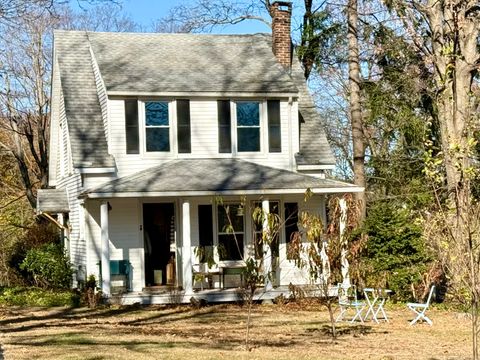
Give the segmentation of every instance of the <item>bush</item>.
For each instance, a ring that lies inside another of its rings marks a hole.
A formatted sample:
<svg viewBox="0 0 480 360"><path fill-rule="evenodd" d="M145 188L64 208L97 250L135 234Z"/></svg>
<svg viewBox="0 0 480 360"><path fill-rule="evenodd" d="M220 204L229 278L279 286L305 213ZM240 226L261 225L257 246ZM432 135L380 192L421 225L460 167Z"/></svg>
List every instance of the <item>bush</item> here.
<svg viewBox="0 0 480 360"><path fill-rule="evenodd" d="M23 286L29 283L25 278L27 274L19 268L29 250L40 246L47 243L58 242L60 241L58 228L40 218L33 220L31 216L31 209L29 203L20 202L16 202L11 206L1 211L2 214L0 224L2 231L0 235L0 274L0 286ZM28 218L18 215L26 213L30 214ZM14 225L19 223L21 227Z"/></svg>
<svg viewBox="0 0 480 360"><path fill-rule="evenodd" d="M71 285L73 272L71 264L68 258L64 252L62 246L50 243L28 251L25 258L19 267L29 274L34 285L41 288L60 289L68 289Z"/></svg>
<svg viewBox="0 0 480 360"><path fill-rule="evenodd" d="M47 290L38 288L12 287L10 288L6 288L0 289L0 306L39 306L43 307L62 306L77 307L80 303L80 299L79 295L71 291L54 290Z"/></svg>
<svg viewBox="0 0 480 360"><path fill-rule="evenodd" d="M412 299L412 288L417 286L422 280L424 274L428 272L431 260L422 235L422 227L415 221L415 217L411 211L391 202L379 202L370 208L364 223L363 229L368 236L367 246L362 255L362 264L368 271L365 277L365 283L369 286L378 286L387 287L393 290L397 299L402 300Z"/></svg>

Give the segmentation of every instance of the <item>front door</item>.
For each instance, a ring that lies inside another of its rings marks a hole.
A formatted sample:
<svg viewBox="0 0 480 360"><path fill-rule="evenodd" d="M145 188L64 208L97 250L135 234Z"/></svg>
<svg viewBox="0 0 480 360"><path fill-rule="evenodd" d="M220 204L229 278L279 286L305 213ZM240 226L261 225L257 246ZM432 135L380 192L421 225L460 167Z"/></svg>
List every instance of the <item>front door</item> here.
<svg viewBox="0 0 480 360"><path fill-rule="evenodd" d="M145 259L145 276L146 286L174 284L175 264L175 228L174 203L153 203L151 204L143 204L144 243Z"/></svg>

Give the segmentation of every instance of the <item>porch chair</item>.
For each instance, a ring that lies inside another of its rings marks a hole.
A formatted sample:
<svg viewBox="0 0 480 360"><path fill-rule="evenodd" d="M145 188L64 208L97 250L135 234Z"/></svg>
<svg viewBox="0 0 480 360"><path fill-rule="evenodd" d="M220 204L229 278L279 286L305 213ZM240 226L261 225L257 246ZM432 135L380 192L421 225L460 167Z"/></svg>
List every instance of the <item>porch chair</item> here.
<svg viewBox="0 0 480 360"><path fill-rule="evenodd" d="M350 321L352 323L358 319L363 323L362 313L366 306L365 302L357 300L357 293L355 285L347 286L342 285L340 282L337 286L338 292L338 296L340 312L335 321L337 322L345 320L346 314L349 308L355 309L355 314Z"/></svg>
<svg viewBox="0 0 480 360"><path fill-rule="evenodd" d="M417 321L421 319L428 323L430 326L433 324L431 320L427 317L425 313L428 308L431 301L432 295L436 286L432 285L427 299L426 303L407 303L407 307L415 313L417 314L416 318L413 319L410 323L410 325L414 325Z"/></svg>

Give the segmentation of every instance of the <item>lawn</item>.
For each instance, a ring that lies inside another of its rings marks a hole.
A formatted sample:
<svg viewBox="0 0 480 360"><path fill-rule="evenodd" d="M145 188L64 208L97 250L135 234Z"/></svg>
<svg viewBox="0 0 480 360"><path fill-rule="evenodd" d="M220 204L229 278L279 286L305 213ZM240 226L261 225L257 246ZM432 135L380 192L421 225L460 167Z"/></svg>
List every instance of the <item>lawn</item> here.
<svg viewBox="0 0 480 360"><path fill-rule="evenodd" d="M44 309L36 308L0 308L0 359L71 359L245 359L458 359L469 359L471 350L470 321L465 314L433 308L428 312L435 325L431 327L425 324L409 326L408 322L413 316L404 306L392 305L386 309L391 322L376 324L371 322L351 324L343 323L337 324L341 335L333 342L329 335L328 313L325 308L317 304L300 305L296 304L280 305L256 305L253 312L253 327L251 331L251 349L248 353L244 347L246 308L236 305L213 305L196 309L189 306L166 307L162 306L136 307L113 307L93 310L82 308L77 309L57 308Z"/></svg>

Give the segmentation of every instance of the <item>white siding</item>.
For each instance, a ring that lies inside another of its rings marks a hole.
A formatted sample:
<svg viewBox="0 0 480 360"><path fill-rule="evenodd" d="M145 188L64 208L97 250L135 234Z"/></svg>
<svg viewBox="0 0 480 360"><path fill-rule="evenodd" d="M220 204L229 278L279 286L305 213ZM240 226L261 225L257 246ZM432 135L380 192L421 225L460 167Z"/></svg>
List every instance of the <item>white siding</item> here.
<svg viewBox="0 0 480 360"><path fill-rule="evenodd" d="M140 212L137 199L109 199L111 209L109 213L110 260L129 260L132 268L130 286L133 291L141 291L144 285L143 280L144 263L143 262L143 240L140 229ZM87 270L88 274L95 274L98 280L99 273L100 249L101 245L100 220L100 202L90 200L87 204L89 215L87 218L86 230L88 239L88 266Z"/></svg>
<svg viewBox="0 0 480 360"><path fill-rule="evenodd" d="M83 174L83 185L85 190L86 190L97 187L101 185L114 179L115 178L113 175L107 176L104 174Z"/></svg>
<svg viewBox="0 0 480 360"><path fill-rule="evenodd" d="M57 188L65 188L67 191L69 206L70 210L69 217L71 229L69 243L69 247L70 259L76 270L78 270L79 265L86 266L86 246L85 237L80 232L81 227L80 222L84 220L80 218L81 210L80 212L81 203L77 196L81 190L81 178L80 174L76 172L67 177L65 177L59 181Z"/></svg>
<svg viewBox="0 0 480 360"><path fill-rule="evenodd" d="M298 150L298 110L294 101L291 112L287 99L281 102L282 153L268 153L267 121L264 117L263 130L263 150L256 154L219 154L218 149L217 99L201 99L191 99L190 103L191 117L191 137L192 153L176 155L174 152L162 154L142 154L142 148L139 154L126 154L124 100L109 99L108 103L110 122L109 148L111 153L115 158L118 171L117 176L122 177L160 164L164 161L180 158L196 158L235 157L264 165L291 170L293 169L294 152ZM140 114L139 119L141 133L143 130L142 117ZM140 105L139 114L143 113ZM175 126L174 120L170 126ZM174 128L171 133L176 133ZM292 139L288 139L291 133ZM171 149L175 148L171 143Z"/></svg>

